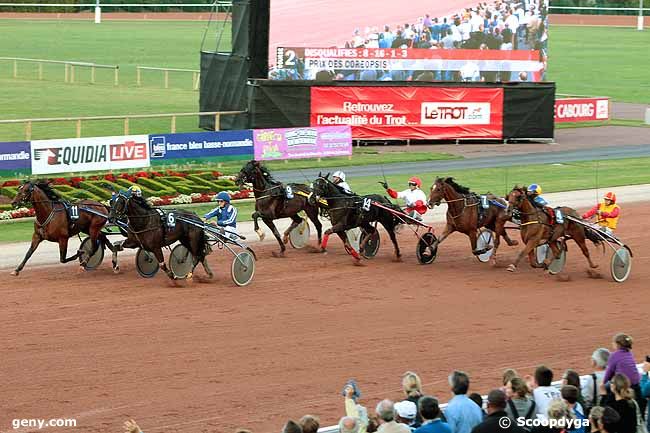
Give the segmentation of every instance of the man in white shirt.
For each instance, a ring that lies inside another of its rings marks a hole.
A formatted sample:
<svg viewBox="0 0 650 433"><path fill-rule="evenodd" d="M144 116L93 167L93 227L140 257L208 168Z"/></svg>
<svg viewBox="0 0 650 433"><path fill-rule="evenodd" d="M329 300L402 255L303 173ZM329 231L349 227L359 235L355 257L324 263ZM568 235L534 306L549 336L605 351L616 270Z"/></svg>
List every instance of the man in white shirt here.
<svg viewBox="0 0 650 433"><path fill-rule="evenodd" d="M548 409L550 402L557 399L561 399L561 393L557 388L551 385L553 378L553 372L547 366L539 366L535 371L534 380L530 387L533 389L533 399L536 404L536 413L538 418L546 418Z"/></svg>
<svg viewBox="0 0 650 433"><path fill-rule="evenodd" d="M608 349L604 348L598 348L593 353L591 357L591 362L595 372L590 375L581 377L581 393L587 408L590 408L596 406L598 402L599 392L599 388L603 381L604 374L606 369L610 353Z"/></svg>
<svg viewBox="0 0 650 433"><path fill-rule="evenodd" d="M395 199L401 198L405 200L406 204L406 213L410 216L420 221L422 220L422 215L426 213L427 209L426 203L427 199L426 194L420 189L422 184L420 178L414 176L409 179L409 189L399 192L391 188L389 188L386 182L382 183L382 184L390 196Z"/></svg>

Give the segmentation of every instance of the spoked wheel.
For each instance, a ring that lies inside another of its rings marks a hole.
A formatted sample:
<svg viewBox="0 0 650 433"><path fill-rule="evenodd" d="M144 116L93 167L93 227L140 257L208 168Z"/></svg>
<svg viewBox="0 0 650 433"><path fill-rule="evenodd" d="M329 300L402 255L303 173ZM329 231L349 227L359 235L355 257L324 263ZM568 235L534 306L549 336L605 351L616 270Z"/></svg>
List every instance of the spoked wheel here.
<svg viewBox="0 0 650 433"><path fill-rule="evenodd" d="M419 264L430 264L436 259L437 255L437 246L433 248L433 245L437 240L435 235L431 232L424 233L419 239L416 250L416 254Z"/></svg>
<svg viewBox="0 0 650 433"><path fill-rule="evenodd" d="M354 248L355 251L359 251L362 232L360 228L357 227L346 231L346 235L348 240L348 242L352 248Z"/></svg>
<svg viewBox="0 0 650 433"><path fill-rule="evenodd" d="M548 267L548 272L553 275L560 273L563 270L566 263L566 251L564 247L563 243L558 241L557 244L561 251L560 258L553 258L553 259ZM542 265L545 259L553 257L553 252L547 243L539 246L535 250L535 254L538 264Z"/></svg>
<svg viewBox="0 0 650 433"><path fill-rule="evenodd" d="M632 257L627 247L623 247L615 251L611 259L610 266L611 275L614 281L621 283L627 280L631 272L632 266Z"/></svg>
<svg viewBox="0 0 650 433"><path fill-rule="evenodd" d="M305 247L308 243L310 238L310 227L307 219L303 218L302 222L289 233L289 242L293 248L298 249Z"/></svg>
<svg viewBox="0 0 650 433"><path fill-rule="evenodd" d="M362 234L360 238L360 245L364 245L363 250L359 251L362 256L368 259L375 257L379 249L380 245L380 238L379 231L375 229L375 231L371 233L368 233L362 230Z"/></svg>
<svg viewBox="0 0 650 433"><path fill-rule="evenodd" d="M246 286L252 281L255 271L255 256L249 251L242 251L234 257L231 270L232 281L239 286Z"/></svg>
<svg viewBox="0 0 650 433"><path fill-rule="evenodd" d="M159 265L155 255L151 252L141 248L139 248L136 254L136 268L139 275L145 278L151 278L156 275L159 269Z"/></svg>
<svg viewBox="0 0 650 433"><path fill-rule="evenodd" d="M97 250L88 260L84 267L85 270L88 271L96 269L102 262L104 257L104 245L101 243ZM85 257L88 257L92 251L93 247L91 238L87 236L82 242L79 248L80 251L82 251ZM80 257L80 263L83 258Z"/></svg>
<svg viewBox="0 0 650 433"><path fill-rule="evenodd" d="M479 235L477 239L477 244L476 248L479 251L489 248L488 250L481 254L475 256L480 262L485 263L489 262L493 254L494 250L494 235L492 231L486 228L482 228Z"/></svg>
<svg viewBox="0 0 650 433"><path fill-rule="evenodd" d="M181 279L185 279L193 269L194 259L193 255L186 247L180 244L173 248L169 257L169 265L170 269L176 278Z"/></svg>

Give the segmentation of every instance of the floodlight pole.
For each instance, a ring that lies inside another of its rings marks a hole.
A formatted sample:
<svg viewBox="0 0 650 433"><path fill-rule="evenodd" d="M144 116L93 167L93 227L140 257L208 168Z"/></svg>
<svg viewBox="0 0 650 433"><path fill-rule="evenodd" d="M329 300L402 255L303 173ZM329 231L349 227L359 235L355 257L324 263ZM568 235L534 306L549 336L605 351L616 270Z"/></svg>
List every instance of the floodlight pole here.
<svg viewBox="0 0 650 433"><path fill-rule="evenodd" d="M637 30L642 31L644 27L643 7L643 0L639 0L639 13L637 26Z"/></svg>
<svg viewBox="0 0 650 433"><path fill-rule="evenodd" d="M101 13L100 0L96 0L95 13L95 23L97 24L101 23Z"/></svg>

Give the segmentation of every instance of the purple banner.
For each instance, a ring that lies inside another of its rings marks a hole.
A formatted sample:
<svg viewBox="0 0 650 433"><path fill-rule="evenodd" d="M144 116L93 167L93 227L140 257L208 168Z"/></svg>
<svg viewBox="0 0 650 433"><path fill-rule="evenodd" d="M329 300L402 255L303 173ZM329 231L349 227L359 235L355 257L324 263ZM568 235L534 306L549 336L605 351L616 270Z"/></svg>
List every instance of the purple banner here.
<svg viewBox="0 0 650 433"><path fill-rule="evenodd" d="M30 142L0 142L0 171L29 172L31 168L30 146Z"/></svg>
<svg viewBox="0 0 650 433"><path fill-rule="evenodd" d="M342 125L340 126L312 127L273 129L259 129L253 131L254 150L255 160L295 159L340 156L347 156L352 154L352 137L350 125Z"/></svg>

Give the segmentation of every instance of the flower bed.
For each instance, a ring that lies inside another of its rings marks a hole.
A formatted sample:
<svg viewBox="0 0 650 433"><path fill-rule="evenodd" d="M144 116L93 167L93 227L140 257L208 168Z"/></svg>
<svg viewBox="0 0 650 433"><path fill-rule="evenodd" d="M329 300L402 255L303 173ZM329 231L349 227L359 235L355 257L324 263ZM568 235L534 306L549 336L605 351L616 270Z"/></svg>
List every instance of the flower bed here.
<svg viewBox="0 0 650 433"><path fill-rule="evenodd" d="M89 176L58 177L48 179L52 186L63 199L73 202L81 198L87 198L102 202L107 202L114 190L126 189L135 184L139 186L150 203L155 206L188 204L195 203L208 203L214 201L217 193L224 191L228 192L233 200L252 197L252 190L237 191L233 176L226 176L219 171L183 172L169 170L162 172L158 171L112 174ZM9 180L0 183L0 196L4 196L9 199L13 199L20 184L21 180ZM33 216L33 210L23 208L15 210L0 211L0 220L12 219Z"/></svg>

